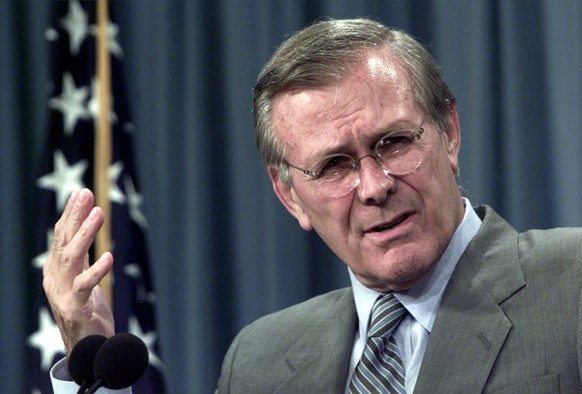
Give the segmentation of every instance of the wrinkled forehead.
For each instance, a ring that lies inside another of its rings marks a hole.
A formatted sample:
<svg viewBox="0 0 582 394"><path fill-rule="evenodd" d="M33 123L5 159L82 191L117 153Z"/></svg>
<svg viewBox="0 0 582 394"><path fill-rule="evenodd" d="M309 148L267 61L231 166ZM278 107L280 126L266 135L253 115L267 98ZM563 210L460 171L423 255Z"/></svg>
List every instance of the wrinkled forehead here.
<svg viewBox="0 0 582 394"><path fill-rule="evenodd" d="M383 51L369 51L359 64L354 66L339 80L333 84L319 86L299 87L284 90L278 93L273 100L272 111L273 124L276 132L281 140L285 141L289 138L298 137L297 132L310 125L324 125L330 122L341 122L342 117L348 117L352 113L365 110L378 112L393 111L400 111L402 106L413 98L413 90L406 70L397 58Z"/></svg>
<svg viewBox="0 0 582 394"><path fill-rule="evenodd" d="M279 94L273 102L272 120L275 131L287 159L302 163L308 163L325 155L340 152L353 154L356 150L366 149L383 135L395 128L409 128L415 126L422 115L415 104L413 92L405 69L397 62L371 54L348 74L336 85L288 90Z"/></svg>

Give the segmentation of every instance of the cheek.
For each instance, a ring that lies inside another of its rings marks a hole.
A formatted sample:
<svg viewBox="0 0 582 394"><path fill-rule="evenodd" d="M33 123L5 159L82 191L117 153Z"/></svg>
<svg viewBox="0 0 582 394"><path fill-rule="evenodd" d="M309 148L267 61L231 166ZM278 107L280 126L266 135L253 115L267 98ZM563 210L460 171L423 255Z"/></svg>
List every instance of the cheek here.
<svg viewBox="0 0 582 394"><path fill-rule="evenodd" d="M313 228L320 236L324 241L334 249L338 246L347 244L346 238L350 230L350 204L346 201L335 200L329 201L325 201L317 200L305 206L305 212Z"/></svg>
<svg viewBox="0 0 582 394"><path fill-rule="evenodd" d="M437 247L442 248L447 246L456 228L462 219L463 213L463 206L461 194L455 177L448 163L443 163L443 173L439 175L440 183L433 185L433 193L429 195L428 201L425 201L427 212L431 216L429 234L431 233Z"/></svg>
<svg viewBox="0 0 582 394"><path fill-rule="evenodd" d="M424 226L423 232L428 239L432 239L432 243L437 243L439 247L444 243L448 243L448 240L462 217L463 212L461 195L459 187L447 153L443 146L439 145L438 149L423 162L422 170L418 172L413 187L423 206Z"/></svg>
<svg viewBox="0 0 582 394"><path fill-rule="evenodd" d="M457 167L457 162L455 158L448 153L443 143L439 143L431 155L428 155L424 168L425 169L424 174L426 184L429 189L438 196L443 196L450 201L454 199L458 187L455 174Z"/></svg>

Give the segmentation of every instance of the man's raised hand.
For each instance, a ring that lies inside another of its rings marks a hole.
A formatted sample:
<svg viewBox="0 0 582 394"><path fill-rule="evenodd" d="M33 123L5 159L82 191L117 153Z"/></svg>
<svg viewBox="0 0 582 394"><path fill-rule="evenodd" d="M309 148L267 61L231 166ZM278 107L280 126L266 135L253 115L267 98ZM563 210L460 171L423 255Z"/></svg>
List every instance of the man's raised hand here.
<svg viewBox="0 0 582 394"><path fill-rule="evenodd" d="M98 284L112 268L113 256L107 251L90 267L89 263L89 250L97 233L104 221L103 211L98 207L94 207L94 196L90 190L84 189L72 194L61 217L55 226L54 237L48 257L43 268L43 287L60 330L68 356L76 343L84 337L93 334L99 334L108 337L114 335L114 323L111 309Z"/></svg>

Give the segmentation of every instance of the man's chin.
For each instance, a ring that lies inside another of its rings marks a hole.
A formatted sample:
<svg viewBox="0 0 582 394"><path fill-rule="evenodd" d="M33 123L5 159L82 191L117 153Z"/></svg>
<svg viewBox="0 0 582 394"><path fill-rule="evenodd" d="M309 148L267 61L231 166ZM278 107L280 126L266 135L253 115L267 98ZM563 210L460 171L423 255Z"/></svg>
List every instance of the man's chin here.
<svg viewBox="0 0 582 394"><path fill-rule="evenodd" d="M394 291L401 291L408 290L421 280L423 276L413 275L405 275L407 276L399 275L369 275L361 276L357 274L355 275L363 285L376 291L383 293Z"/></svg>
<svg viewBox="0 0 582 394"><path fill-rule="evenodd" d="M373 267L367 270L365 269L356 271L352 270L360 282L365 286L380 292L399 291L408 290L420 281L431 268L418 263L418 259L414 259L410 262L405 259L395 264L383 265L379 267Z"/></svg>

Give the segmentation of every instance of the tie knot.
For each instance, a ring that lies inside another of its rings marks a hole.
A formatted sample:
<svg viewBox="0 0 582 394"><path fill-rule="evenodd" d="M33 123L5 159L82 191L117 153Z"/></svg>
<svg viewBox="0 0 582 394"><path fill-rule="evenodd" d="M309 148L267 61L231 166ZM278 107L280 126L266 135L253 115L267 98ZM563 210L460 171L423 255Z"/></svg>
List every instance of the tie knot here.
<svg viewBox="0 0 582 394"><path fill-rule="evenodd" d="M376 301L372 309L372 313L371 318L368 337L390 337L394 329L399 323L406 313L406 310L393 294L389 293L380 296Z"/></svg>

